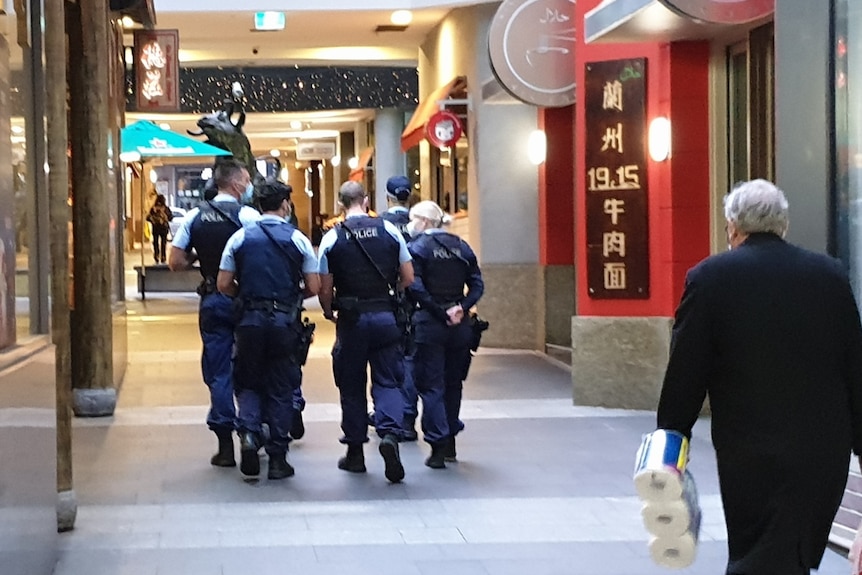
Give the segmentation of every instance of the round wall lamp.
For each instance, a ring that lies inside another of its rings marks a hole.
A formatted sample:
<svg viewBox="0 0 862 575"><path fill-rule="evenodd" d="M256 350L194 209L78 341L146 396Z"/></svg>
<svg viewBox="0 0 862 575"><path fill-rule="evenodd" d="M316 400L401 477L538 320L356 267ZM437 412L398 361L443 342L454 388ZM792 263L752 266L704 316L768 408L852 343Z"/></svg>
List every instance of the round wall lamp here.
<svg viewBox="0 0 862 575"><path fill-rule="evenodd" d="M528 137L527 149L528 157L531 163L537 166L541 164L546 160L547 144L547 140L545 132L542 130L533 130Z"/></svg>
<svg viewBox="0 0 862 575"><path fill-rule="evenodd" d="M650 122L648 134L648 142L649 154L652 160L656 162L666 161L670 156L671 150L671 127L670 120L665 117L656 117Z"/></svg>

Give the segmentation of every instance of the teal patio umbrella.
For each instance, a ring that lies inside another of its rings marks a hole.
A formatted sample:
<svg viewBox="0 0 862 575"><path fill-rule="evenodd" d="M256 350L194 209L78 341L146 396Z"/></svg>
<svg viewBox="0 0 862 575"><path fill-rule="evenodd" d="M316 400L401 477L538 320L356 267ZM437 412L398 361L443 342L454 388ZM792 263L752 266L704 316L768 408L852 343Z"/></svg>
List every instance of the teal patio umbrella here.
<svg viewBox="0 0 862 575"><path fill-rule="evenodd" d="M143 176L143 165L146 160L154 158L195 158L232 155L228 151L162 128L150 121L141 120L121 129L121 149L120 160L127 163L139 162L141 166L141 275L146 276L146 267L144 263L144 223L145 217L144 210L145 196Z"/></svg>
<svg viewBox="0 0 862 575"><path fill-rule="evenodd" d="M162 129L152 122L141 120L121 129L121 158L125 161L139 161L159 157L171 157L169 158L220 156L231 155L229 151L193 139L169 130Z"/></svg>

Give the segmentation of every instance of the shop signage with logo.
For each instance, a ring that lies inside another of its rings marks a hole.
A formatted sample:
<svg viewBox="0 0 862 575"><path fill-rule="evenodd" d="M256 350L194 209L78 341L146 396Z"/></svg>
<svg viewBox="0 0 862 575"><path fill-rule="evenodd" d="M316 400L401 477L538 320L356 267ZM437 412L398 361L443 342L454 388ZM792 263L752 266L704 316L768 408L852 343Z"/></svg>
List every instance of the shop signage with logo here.
<svg viewBox="0 0 862 575"><path fill-rule="evenodd" d="M489 51L493 72L504 88L517 99L533 105L547 107L561 107L573 104L575 100L575 47L576 43L575 0L504 0L496 12L489 31Z"/></svg>
<svg viewBox="0 0 862 575"><path fill-rule="evenodd" d="M336 155L336 147L335 142L319 141L300 141L296 146L296 156L298 161L323 160L328 160L332 158Z"/></svg>
<svg viewBox="0 0 862 575"><path fill-rule="evenodd" d="M596 299L645 299L649 297L648 194L646 135L646 59L629 59L623 60L587 63L585 79L586 159L582 183L586 191L587 273L588 295Z"/></svg>
<svg viewBox="0 0 862 575"><path fill-rule="evenodd" d="M446 110L441 110L431 116L426 124L426 138L432 145L438 148L448 148L454 145L460 138L463 132L463 128L459 117L455 114Z"/></svg>
<svg viewBox="0 0 862 575"><path fill-rule="evenodd" d="M179 81L179 37L178 30L134 30L134 64L136 72L136 102L138 111L163 112L180 112Z"/></svg>

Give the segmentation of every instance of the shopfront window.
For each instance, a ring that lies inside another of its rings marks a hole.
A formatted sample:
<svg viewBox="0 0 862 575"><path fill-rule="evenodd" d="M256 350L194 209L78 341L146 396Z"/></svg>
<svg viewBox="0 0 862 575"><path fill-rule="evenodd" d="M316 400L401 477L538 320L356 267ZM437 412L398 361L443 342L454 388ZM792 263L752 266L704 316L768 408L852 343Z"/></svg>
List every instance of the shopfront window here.
<svg viewBox="0 0 862 575"><path fill-rule="evenodd" d="M862 86L862 4L849 0L836 0L835 11L836 16L834 42L835 68L834 86L835 100L835 150L836 194L833 205L838 255L849 267L851 280L857 300L862 302L862 102L857 95Z"/></svg>

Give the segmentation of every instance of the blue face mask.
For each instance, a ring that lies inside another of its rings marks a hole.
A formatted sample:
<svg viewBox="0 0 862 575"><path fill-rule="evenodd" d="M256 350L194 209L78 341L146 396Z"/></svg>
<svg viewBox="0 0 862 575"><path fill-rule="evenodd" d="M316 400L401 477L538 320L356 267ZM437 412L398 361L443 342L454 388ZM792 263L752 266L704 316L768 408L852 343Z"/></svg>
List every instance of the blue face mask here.
<svg viewBox="0 0 862 575"><path fill-rule="evenodd" d="M254 191L254 186L250 181L247 185L245 190L241 197L241 201L246 204L251 204L253 199Z"/></svg>

